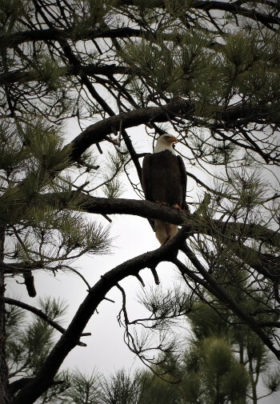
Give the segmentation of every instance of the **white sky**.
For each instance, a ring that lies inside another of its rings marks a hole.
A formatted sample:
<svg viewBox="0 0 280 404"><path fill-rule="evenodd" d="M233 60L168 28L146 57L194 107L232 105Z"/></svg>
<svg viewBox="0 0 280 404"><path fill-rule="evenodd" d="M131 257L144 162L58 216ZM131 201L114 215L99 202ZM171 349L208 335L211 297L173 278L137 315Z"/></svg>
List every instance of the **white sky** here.
<svg viewBox="0 0 280 404"><path fill-rule="evenodd" d="M135 370L143 365L138 358L129 351L123 341L123 329L119 327L116 317L121 307L121 293L116 287L106 297L115 300L114 304L104 300L99 307L97 313L92 317L84 331L91 332L91 336L83 337L82 341L87 343L87 347L75 346L62 365L62 369L77 369L84 373L90 374L95 371L108 376L123 368L129 371ZM99 280L101 275L123 262L145 252L157 248L159 244L147 220L133 216L125 215L109 215L114 222L110 225L110 234L113 239L112 253L108 255L92 256L86 256L76 261L75 268L80 270L91 286ZM34 300L28 297L25 286L16 284L15 280L8 280L8 296L21 300L27 303L38 307L38 299L44 297L61 298L69 305L63 326L67 327L73 316L86 295L86 286L78 276L73 273L62 272L55 276L42 270L34 273L37 296ZM127 294L129 314L132 320L143 315L144 309L138 302L138 296L143 288L136 278L130 277L121 282ZM162 263L158 268L158 274L163 288L170 288L178 284L178 273L175 267L168 263ZM151 152L151 142L140 128L131 129L133 143L137 146L138 152ZM146 285L145 289L149 290L149 286L155 284L150 271L146 269L140 273ZM280 395L278 392L275 396L260 401L261 404L276 404L280 402ZM177 340L183 343L188 337L187 328L181 331L181 338ZM137 198L127 187L124 197ZM75 132L73 126L71 132ZM74 136L78 134L78 129Z"/></svg>
<svg viewBox="0 0 280 404"><path fill-rule="evenodd" d="M121 307L121 295L119 289L115 288L106 296L116 302L103 301L99 307L98 312L91 319L84 332L91 332L92 336L82 338L83 342L87 343L87 347L77 347L72 351L63 364L63 368L75 368L90 373L95 369L103 374L108 375L124 367L128 369L140 367L141 363L128 349L123 341L123 329L119 327L116 317ZM78 261L76 266L87 280L91 286L99 280L100 276L124 261L150 250L158 247L158 243L147 220L138 217L118 215L112 216L113 222L111 231L114 241L113 243L115 247L111 255L104 256L84 257ZM67 318L69 322L86 295L86 286L80 278L73 273L59 273L55 277L51 274L43 271L36 271L34 275L36 288L38 297L34 299L28 297L25 286L17 285L14 280L8 282L8 295L36 306L39 298L51 296L62 299L68 303ZM131 319L135 319L139 315L143 316L145 310L138 302L138 297L143 288L137 279L132 276L121 282L128 296L128 307ZM167 263L159 264L158 271L162 287L172 287L173 283L178 285L178 274L174 265ZM153 277L148 269L141 271L141 276L146 284L145 289L149 290L149 285L154 285ZM62 324L65 328L68 322Z"/></svg>
<svg viewBox="0 0 280 404"><path fill-rule="evenodd" d="M123 328L119 327L116 317L121 307L121 293L116 287L106 296L116 302L103 301L99 307L97 313L92 317L84 331L93 333L91 337L84 337L82 341L87 343L87 347L77 347L72 351L63 364L62 368L73 368L90 373L95 369L106 376L124 367L128 369L142 366L141 362L129 350L123 342ZM111 215L112 224L104 220L105 226L109 226L112 239L111 255L86 255L75 262L73 266L81 272L88 282L92 286L99 280L102 275L124 261L159 247L159 244L150 225L146 219L128 215ZM67 326L81 303L86 296L86 286L82 280L72 272L58 272L54 278L52 273L41 270L34 273L37 298L29 298L24 285L18 285L14 279L8 279L7 295L37 307L39 298L46 297L60 298L68 304L68 308L63 326ZM138 296L143 288L136 278L130 277L121 282L127 294L129 312L134 320L139 315L143 316L145 312L143 306L138 303ZM168 263L164 263L159 266L158 274L163 287L172 287L173 282L178 284L178 275L175 266ZM139 152L151 152L151 140L138 128L133 130L133 140ZM140 272L146 286L145 290L149 290L150 285L155 285L151 272L147 269ZM138 198L126 185L122 197ZM78 129L75 135L69 136L67 141L78 134ZM71 126L71 132L74 133L73 120ZM99 220L100 216L93 215Z"/></svg>

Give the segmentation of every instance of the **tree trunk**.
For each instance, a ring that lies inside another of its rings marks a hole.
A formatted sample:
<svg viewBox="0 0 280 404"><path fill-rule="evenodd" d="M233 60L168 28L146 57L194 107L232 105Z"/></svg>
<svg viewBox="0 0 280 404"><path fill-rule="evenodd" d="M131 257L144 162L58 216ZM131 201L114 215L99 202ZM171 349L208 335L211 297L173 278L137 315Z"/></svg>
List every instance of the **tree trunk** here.
<svg viewBox="0 0 280 404"><path fill-rule="evenodd" d="M11 402L11 398L9 393L8 384L8 371L6 362L5 347L6 334L5 331L5 312L4 295L5 289L4 276L4 272L0 269L0 400L0 404L7 404ZM4 256L4 239L5 235L4 228L0 226L0 268L1 268L3 262Z"/></svg>

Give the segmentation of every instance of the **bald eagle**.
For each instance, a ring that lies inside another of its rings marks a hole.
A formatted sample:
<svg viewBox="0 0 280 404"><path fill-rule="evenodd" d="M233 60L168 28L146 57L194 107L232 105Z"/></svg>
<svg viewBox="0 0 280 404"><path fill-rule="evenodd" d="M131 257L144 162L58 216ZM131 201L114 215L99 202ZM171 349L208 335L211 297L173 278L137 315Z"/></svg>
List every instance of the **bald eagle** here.
<svg viewBox="0 0 280 404"><path fill-rule="evenodd" d="M181 157L176 155L173 146L178 140L173 136L167 134L163 134L158 139L153 154L149 154L144 157L142 173L142 185L146 200L152 201L163 205L173 207L179 209L183 209L187 206L185 204L186 182L186 173L184 163ZM178 230L178 226L158 220L152 222L156 236L161 244L167 242L170 238L174 237Z"/></svg>

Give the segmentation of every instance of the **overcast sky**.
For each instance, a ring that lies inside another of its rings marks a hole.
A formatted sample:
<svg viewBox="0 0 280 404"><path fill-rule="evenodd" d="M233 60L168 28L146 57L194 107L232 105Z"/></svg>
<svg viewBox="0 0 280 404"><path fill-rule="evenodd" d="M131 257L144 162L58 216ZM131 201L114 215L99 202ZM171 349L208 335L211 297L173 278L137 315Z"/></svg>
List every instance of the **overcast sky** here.
<svg viewBox="0 0 280 404"><path fill-rule="evenodd" d="M116 317L121 307L121 297L120 292L116 287L106 296L116 302L103 301L99 307L97 313L92 317L84 331L93 333L88 337L83 337L82 341L87 343L87 347L76 346L64 361L62 368L75 369L90 374L94 371L108 376L120 369L131 371L143 366L137 357L130 352L123 341L123 329L119 327ZM110 235L112 239L111 255L85 256L75 262L75 266L92 286L99 280L101 275L123 262L145 252L158 248L159 244L147 220L133 216L125 215L111 215L112 224L102 221L105 225L110 227ZM55 277L50 273L42 271L35 271L35 284L37 292L37 297L33 299L28 297L25 286L19 285L13 280L8 281L8 295L38 307L38 299L44 297L52 297L61 299L69 305L63 326L67 327L73 316L86 295L86 286L78 276L71 272L58 273ZM139 297L143 289L139 282L136 278L130 277L121 282L127 294L129 313L132 319L142 316L145 312L142 306L138 303ZM177 269L170 263L161 263L158 268L158 273L160 280L160 288L172 288L180 283ZM129 131L132 135L132 140L138 152L152 152L151 141L140 127ZM140 272L148 291L151 286L155 287L154 281L150 271L146 269ZM187 325L184 330L180 328L179 344L185 345L189 335ZM277 404L280 400L280 394L260 401L261 404ZM121 197L137 198L127 184ZM68 142L80 132L77 128L72 127L71 135L66 138ZM188 191L190 195L195 192L189 180ZM180 150L180 144L176 147ZM186 167L190 170L194 168Z"/></svg>
<svg viewBox="0 0 280 404"><path fill-rule="evenodd" d="M119 289L115 288L106 296L116 302L103 301L99 307L98 312L91 319L86 328L85 332L91 332L92 336L83 338L83 342L87 343L87 347L77 347L72 351L63 364L63 368L74 368L91 373L94 369L107 375L124 367L128 369L142 366L141 362L132 354L123 342L123 330L119 326L116 318L121 308L121 295ZM94 215L95 218L109 228L112 241L111 253L107 255L87 255L76 261L73 266L81 272L88 282L92 286L99 280L102 275L124 261L159 247L159 243L150 225L146 219L127 215L111 215L112 225L99 216ZM34 306L38 306L38 299L44 297L60 298L69 305L63 326L66 327L87 294L86 286L82 280L72 272L61 271L54 276L51 272L41 270L34 273L37 298L29 298L25 286L17 284L15 279L9 279L7 290L9 296L23 301ZM138 301L143 288L137 279L133 277L129 277L121 283L127 293L129 312L132 318L142 317L145 312L143 307ZM162 288L172 287L179 282L177 269L169 263L161 263L158 272ZM152 146L151 141L140 127L132 131L132 139L137 148L138 152L152 152ZM140 272L146 285L144 290L149 290L151 286L155 287L154 280L150 271L146 269ZM131 190L129 184L124 184L122 197L137 198L136 194ZM79 133L77 127L71 127L71 135L67 137L67 142Z"/></svg>

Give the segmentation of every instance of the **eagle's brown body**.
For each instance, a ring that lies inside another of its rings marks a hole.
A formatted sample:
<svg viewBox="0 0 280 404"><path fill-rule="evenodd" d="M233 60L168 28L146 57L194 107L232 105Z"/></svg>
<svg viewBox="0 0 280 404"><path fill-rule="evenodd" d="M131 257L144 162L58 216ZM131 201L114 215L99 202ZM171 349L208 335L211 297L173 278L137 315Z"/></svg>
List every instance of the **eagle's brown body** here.
<svg viewBox="0 0 280 404"><path fill-rule="evenodd" d="M143 161L142 184L145 196L146 199L154 202L173 207L184 209L185 207L186 179L186 174L184 164L182 159L180 156L176 156L170 149L167 149L162 151L146 155ZM153 224L157 237L162 244L175 235L178 229L176 225L171 224L157 220L155 220Z"/></svg>

